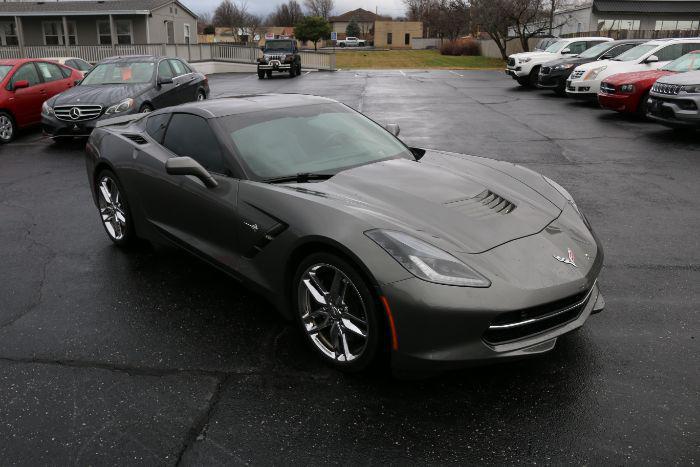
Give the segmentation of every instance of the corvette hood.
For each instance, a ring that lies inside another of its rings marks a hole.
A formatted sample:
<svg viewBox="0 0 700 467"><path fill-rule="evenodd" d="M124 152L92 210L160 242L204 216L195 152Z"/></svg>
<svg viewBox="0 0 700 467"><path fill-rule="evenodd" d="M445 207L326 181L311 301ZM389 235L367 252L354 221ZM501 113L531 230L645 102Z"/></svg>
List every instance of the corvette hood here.
<svg viewBox="0 0 700 467"><path fill-rule="evenodd" d="M54 106L59 105L88 104L93 104L106 106L115 104L127 98L133 98L150 88L150 83L138 85L81 85L70 88L54 98L50 105Z"/></svg>
<svg viewBox="0 0 700 467"><path fill-rule="evenodd" d="M649 85L659 78L674 73L669 71L655 70L651 70L647 71L622 73L616 74L605 78L605 81L613 85L634 84L646 81L650 81Z"/></svg>
<svg viewBox="0 0 700 467"><path fill-rule="evenodd" d="M438 152L429 152L418 162L402 159L367 165L341 172L326 182L312 184L313 190L344 204L343 208L365 217L372 224L378 227L409 231L447 249L468 253L480 253L512 240L537 233L558 217L561 211L554 203L524 182L507 173L470 157ZM548 185L541 176L535 176L532 180Z"/></svg>

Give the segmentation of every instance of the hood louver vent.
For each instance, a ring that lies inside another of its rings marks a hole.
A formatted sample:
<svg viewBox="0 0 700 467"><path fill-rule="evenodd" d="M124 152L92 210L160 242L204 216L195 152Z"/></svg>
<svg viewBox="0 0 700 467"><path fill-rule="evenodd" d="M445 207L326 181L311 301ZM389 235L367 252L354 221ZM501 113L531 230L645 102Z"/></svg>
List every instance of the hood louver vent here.
<svg viewBox="0 0 700 467"><path fill-rule="evenodd" d="M494 193L489 190L484 190L483 192L475 197L475 199L479 200L483 205L499 213L506 214L510 213L516 208L515 204L514 204L502 197Z"/></svg>
<svg viewBox="0 0 700 467"><path fill-rule="evenodd" d="M127 138L140 145L144 145L148 143L148 142L145 138L140 135L136 134L123 134L123 136Z"/></svg>
<svg viewBox="0 0 700 467"><path fill-rule="evenodd" d="M485 217L496 214L504 215L513 211L517 206L513 203L493 192L487 189L475 196L470 198L456 200L445 203L445 206L453 208L468 216L477 218L481 217Z"/></svg>

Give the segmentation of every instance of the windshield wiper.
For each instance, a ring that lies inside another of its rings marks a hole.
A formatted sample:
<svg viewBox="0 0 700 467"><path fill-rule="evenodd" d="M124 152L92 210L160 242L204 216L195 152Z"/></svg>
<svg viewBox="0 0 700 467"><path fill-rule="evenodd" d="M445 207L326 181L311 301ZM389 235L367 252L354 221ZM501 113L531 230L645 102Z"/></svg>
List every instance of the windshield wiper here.
<svg viewBox="0 0 700 467"><path fill-rule="evenodd" d="M269 183L283 183L288 182L305 183L312 180L325 180L329 179L336 174L322 173L297 173L296 175L292 175L277 177L267 178L262 181Z"/></svg>

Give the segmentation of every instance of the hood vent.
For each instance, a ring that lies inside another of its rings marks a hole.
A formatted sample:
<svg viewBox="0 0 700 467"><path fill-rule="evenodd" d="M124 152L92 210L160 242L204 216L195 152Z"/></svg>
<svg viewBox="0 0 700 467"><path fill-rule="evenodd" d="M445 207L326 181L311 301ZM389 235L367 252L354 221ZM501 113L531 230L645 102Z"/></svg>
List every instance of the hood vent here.
<svg viewBox="0 0 700 467"><path fill-rule="evenodd" d="M473 217L485 217L494 214L499 214L504 215L513 211L517 206L501 196L487 189L475 196L470 198L456 200L445 203L445 206L457 209L464 214Z"/></svg>
<svg viewBox="0 0 700 467"><path fill-rule="evenodd" d="M144 145L148 143L148 142L143 136L136 134L128 134L124 133L123 136L140 145Z"/></svg>

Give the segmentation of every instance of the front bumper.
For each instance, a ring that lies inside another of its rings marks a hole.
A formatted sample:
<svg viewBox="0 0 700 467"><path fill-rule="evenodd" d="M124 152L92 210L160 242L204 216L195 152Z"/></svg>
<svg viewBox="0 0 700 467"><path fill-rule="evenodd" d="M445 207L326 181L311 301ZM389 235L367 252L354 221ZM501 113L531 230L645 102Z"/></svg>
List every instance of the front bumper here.
<svg viewBox="0 0 700 467"><path fill-rule="evenodd" d="M283 62L275 60L273 60L266 63L258 63L258 70L271 71L287 71L292 68L292 63Z"/></svg>
<svg viewBox="0 0 700 467"><path fill-rule="evenodd" d="M651 94L648 103L648 117L654 120L671 127L677 127L700 128L700 96L674 96L672 97L667 95L659 96ZM695 109L688 109L687 106L694 102Z"/></svg>
<svg viewBox="0 0 700 467"><path fill-rule="evenodd" d="M106 119L103 115L99 117L88 120L71 121L58 119L53 115L42 114L41 122L43 133L52 138L75 137L88 137L99 122ZM128 115L136 113L135 111L116 114L115 117Z"/></svg>
<svg viewBox="0 0 700 467"><path fill-rule="evenodd" d="M543 74L540 70L538 77L537 87L543 89L552 89L563 88L569 75L571 70L564 70L560 71L554 71L547 74Z"/></svg>
<svg viewBox="0 0 700 467"><path fill-rule="evenodd" d="M514 79L516 79L528 76L528 73L523 71L521 66L507 66L509 67L505 69L505 73L510 76Z"/></svg>
<svg viewBox="0 0 700 467"><path fill-rule="evenodd" d="M566 84L566 92L569 97L586 100L597 100L597 95L600 89L600 81L592 80L575 80L567 79Z"/></svg>
<svg viewBox="0 0 700 467"><path fill-rule="evenodd" d="M636 112L639 104L639 96L632 94L610 94L602 92L602 91L598 93L598 100L599 104L602 108L619 112L630 113Z"/></svg>

